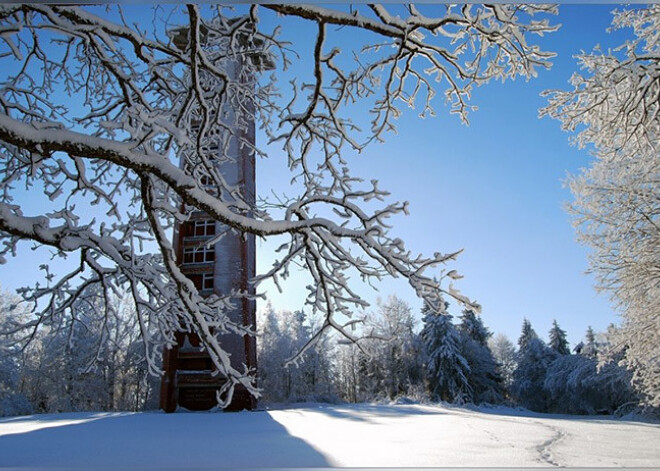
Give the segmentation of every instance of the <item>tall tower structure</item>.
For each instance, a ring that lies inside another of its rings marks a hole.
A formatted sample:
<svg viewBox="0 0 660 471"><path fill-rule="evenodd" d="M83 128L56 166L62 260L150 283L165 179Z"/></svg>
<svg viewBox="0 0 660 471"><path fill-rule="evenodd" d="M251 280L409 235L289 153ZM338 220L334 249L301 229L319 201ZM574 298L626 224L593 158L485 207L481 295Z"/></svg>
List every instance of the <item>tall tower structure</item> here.
<svg viewBox="0 0 660 471"><path fill-rule="evenodd" d="M178 263L182 271L195 285L203 297L213 294L224 296L234 291L253 293L249 281L255 274L255 237L251 234L242 234L212 219L203 211L194 211L188 220L175 226L173 243ZM195 334L176 333L177 345L164 351L163 360L165 373L161 381L160 407L167 412L174 412L180 406L190 410L207 410L217 405L216 394L227 379L218 374L214 375L214 367L209 355L201 348L199 339ZM247 119L247 125L238 130L215 165L228 185L236 188L245 202L252 207L255 202L255 156L251 148L255 142L255 128L254 119ZM254 336L232 334L219 335L218 339L223 349L230 354L232 367L241 371L244 365L256 370L256 340ZM256 329L256 308L254 300L243 298L234 299L235 308L227 315L233 322ZM241 385L237 385L227 410L254 409L257 400ZM274 65L262 56L233 59L225 68L233 80L248 80L240 73L243 60L258 60L259 67L270 69ZM181 28L170 32L174 44L184 51L188 43L188 28ZM220 235L219 240L211 245L204 244ZM239 141L252 143L252 146L239 145ZM216 191L211 186L208 191Z"/></svg>

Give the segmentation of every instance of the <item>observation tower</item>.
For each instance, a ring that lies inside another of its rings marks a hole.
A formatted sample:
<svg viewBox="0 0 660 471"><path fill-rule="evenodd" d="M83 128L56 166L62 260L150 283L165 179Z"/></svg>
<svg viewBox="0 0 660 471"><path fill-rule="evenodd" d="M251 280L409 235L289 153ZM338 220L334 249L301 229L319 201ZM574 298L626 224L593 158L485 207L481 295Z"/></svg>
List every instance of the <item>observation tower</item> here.
<svg viewBox="0 0 660 471"><path fill-rule="evenodd" d="M202 296L214 295L225 296L232 292L255 293L248 281L255 276L255 237L251 234L243 234L212 219L203 211L194 211L185 222L176 224L173 237L173 245L180 270L194 283ZM227 379L221 375L214 373L214 366L209 355L200 345L199 338L195 334L176 332L177 345L163 352L163 368L165 372L161 380L160 407L167 412L174 412L179 406L191 410L208 410L218 405L216 394ZM234 187L248 206L254 207L255 201L255 127L253 110L247 110L241 129L234 129L229 140L218 153L219 158L214 164L228 187ZM219 343L226 352L230 354L232 367L242 372L244 365L256 371L256 337L232 333L218 336ZM260 70L274 69L274 64L267 54L258 52L223 60L223 68L231 80L243 86L254 86L254 77L242 72L244 61L250 61ZM254 300L238 297L231 300L235 307L227 313L230 320L256 330L256 308ZM242 385L237 385L227 410L254 409L257 401ZM183 27L171 31L170 35L175 46L184 51L188 48L189 28ZM201 43L205 45L208 29L201 27ZM217 111L232 117L233 110L228 108ZM219 190L209 185L207 189L211 192ZM236 119L228 119L226 123L233 123ZM247 39L239 37L239 42ZM206 184L202 177L202 186Z"/></svg>

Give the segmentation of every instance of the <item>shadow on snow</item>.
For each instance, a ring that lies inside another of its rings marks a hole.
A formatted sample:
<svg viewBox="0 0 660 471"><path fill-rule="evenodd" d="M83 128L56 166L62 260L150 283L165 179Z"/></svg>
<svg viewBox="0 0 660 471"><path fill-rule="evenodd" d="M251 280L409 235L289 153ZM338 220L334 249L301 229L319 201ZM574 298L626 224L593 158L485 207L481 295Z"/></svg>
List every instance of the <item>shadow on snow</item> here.
<svg viewBox="0 0 660 471"><path fill-rule="evenodd" d="M83 467L211 467L215 468L238 467L325 467L330 465L325 457L304 441L291 435L266 412L216 413L187 413L167 414L155 413L87 413L57 414L4 419L0 420L0 435L4 426L17 430L0 436L0 467L29 466Z"/></svg>

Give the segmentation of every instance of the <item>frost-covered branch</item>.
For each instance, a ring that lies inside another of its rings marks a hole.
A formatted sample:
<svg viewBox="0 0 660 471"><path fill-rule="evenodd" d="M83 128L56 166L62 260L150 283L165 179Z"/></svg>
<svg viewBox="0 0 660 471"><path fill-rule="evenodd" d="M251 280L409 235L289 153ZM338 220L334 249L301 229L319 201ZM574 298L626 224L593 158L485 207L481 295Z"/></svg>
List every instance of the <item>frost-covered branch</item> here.
<svg viewBox="0 0 660 471"><path fill-rule="evenodd" d="M591 269L596 274L599 288L608 292L624 314L624 327L621 334L621 348L625 350L628 363L635 371L635 377L648 403L657 407L660 403L660 348L660 216L660 36L660 7L653 5L646 8L633 8L614 12L613 28L632 28L633 38L615 49L582 54L577 57L581 71L572 76L569 91L554 90L546 92L549 98L548 106L540 113L560 120L564 129L574 133L574 142L593 151L594 159L590 166L568 180L568 184L576 199L570 207L580 240L593 249L590 258Z"/></svg>
<svg viewBox="0 0 660 471"><path fill-rule="evenodd" d="M414 255L400 239L390 235L389 218L408 211L406 204L388 202L389 193L350 174L345 153L359 150L393 130L402 105L419 108L423 117L435 114L433 98L441 86L452 110L466 122L471 89L492 79L534 76L538 67L548 67L551 55L530 42L531 37L556 30L541 16L556 10L547 6L372 6L328 8L305 5L254 5L233 10L222 7L172 7L171 15L160 16L156 8L152 32L127 21L123 7L88 7L28 4L0 6L0 123L0 262L19 253L25 240L51 249L57 259L78 261L69 272L60 263L44 264L45 281L22 290L23 296L34 304L38 320L30 324L33 332L43 324L54 325L75 314L77 303L91 293L101 293L100 304L120 292L131 294L142 338L149 349L149 369L159 371L159 346L175 344L174 332L193 332L200 337L219 372L227 378L228 398L239 383L255 394L250 372L234 368L216 336L228 332L253 334L227 316L233 303L255 295L244 291L223 293L204 298L178 267L168 231L200 210L229 230L261 237L286 237L281 257L270 270L251 280L252 287L271 279L278 287L293 265L304 267L311 280L307 302L323 319L312 338L317 340L326 329L335 329L351 340L352 312L367 305L350 276L373 286L385 276L404 277L426 304L443 313L443 294L474 309L478 306L442 281L459 277L442 267L459 254ZM257 205L222 171L223 164L237 161L237 148L253 156L266 156L268 149L252 137L256 126L273 146L282 146L297 195ZM287 66L300 56L276 22L275 13L286 18L284 23L311 22L316 26L310 56L301 58L310 71L283 86ZM337 47L338 27L361 30L371 36L354 51L343 52ZM21 200L44 189L43 214L29 215ZM371 124L365 127L353 117L357 108L370 110Z"/></svg>

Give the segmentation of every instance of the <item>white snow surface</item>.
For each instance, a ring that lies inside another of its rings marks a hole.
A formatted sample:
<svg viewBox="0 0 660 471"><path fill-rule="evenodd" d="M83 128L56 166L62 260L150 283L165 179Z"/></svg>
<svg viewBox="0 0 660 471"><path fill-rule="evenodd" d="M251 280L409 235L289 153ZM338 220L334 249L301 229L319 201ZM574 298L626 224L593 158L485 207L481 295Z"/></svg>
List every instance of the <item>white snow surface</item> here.
<svg viewBox="0 0 660 471"><path fill-rule="evenodd" d="M529 467L543 466L600 467L660 467L660 424L633 420L539 414L503 407L464 408L440 405L403 404L349 405L307 404L301 407L236 413L65 413L0 419L0 467L121 468L185 468L396 467Z"/></svg>

